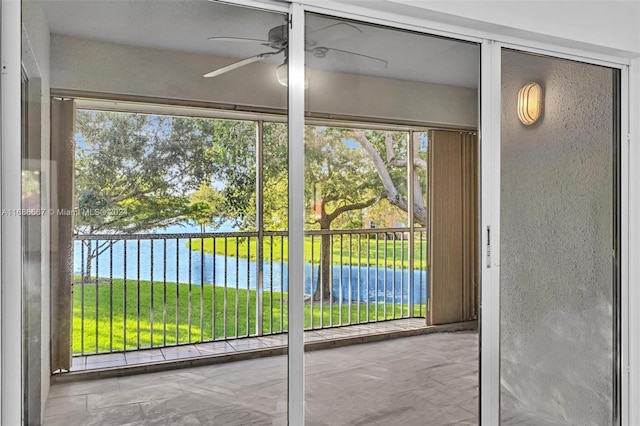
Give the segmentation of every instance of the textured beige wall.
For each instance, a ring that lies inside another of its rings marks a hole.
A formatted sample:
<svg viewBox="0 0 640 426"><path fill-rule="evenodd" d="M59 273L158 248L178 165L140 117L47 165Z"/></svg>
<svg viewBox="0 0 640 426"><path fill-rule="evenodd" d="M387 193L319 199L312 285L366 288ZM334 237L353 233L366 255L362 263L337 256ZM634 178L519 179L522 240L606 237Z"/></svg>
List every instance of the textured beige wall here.
<svg viewBox="0 0 640 426"><path fill-rule="evenodd" d="M553 424L605 425L612 422L613 364L612 310L613 284L612 242L613 238L613 73L611 69L575 62L506 51L502 55L501 272L501 368L502 402L504 413L523 412L533 413L542 425L545 418ZM530 80L540 83L544 90L544 114L541 121L529 127L522 125L516 116L517 91Z"/></svg>

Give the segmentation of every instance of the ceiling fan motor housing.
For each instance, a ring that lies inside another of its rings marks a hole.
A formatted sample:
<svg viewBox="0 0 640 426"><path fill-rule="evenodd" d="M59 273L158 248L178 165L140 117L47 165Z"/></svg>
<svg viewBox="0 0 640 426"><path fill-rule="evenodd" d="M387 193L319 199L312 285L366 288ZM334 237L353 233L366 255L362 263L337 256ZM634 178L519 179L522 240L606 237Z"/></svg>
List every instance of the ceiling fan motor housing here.
<svg viewBox="0 0 640 426"><path fill-rule="evenodd" d="M286 24L274 27L269 30L268 37L271 47L278 49L285 47L288 39L288 29Z"/></svg>

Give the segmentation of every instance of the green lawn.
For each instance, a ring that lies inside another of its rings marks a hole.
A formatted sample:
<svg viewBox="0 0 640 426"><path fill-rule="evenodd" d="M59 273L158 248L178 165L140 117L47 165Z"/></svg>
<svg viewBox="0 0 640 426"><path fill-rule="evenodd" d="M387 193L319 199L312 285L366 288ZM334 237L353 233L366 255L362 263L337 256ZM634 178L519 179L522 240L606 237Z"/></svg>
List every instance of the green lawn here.
<svg viewBox="0 0 640 426"><path fill-rule="evenodd" d="M360 238L359 242L356 234L349 240L349 235L333 236L332 247L332 259L334 265L351 265L391 267L395 264L397 268L409 266L408 257L409 241L377 239L373 238ZM186 243L194 251L201 251L234 257L248 258L252 260L256 260L256 237L217 237L215 238L196 238ZM288 238L278 236L265 236L263 242L264 259L271 259L275 261L288 260ZM305 262L319 262L321 242L320 236L305 236L304 253ZM425 269L427 265L426 242L418 240L415 243L414 258L414 269Z"/></svg>
<svg viewBox="0 0 640 426"><path fill-rule="evenodd" d="M153 289L149 281L127 280L125 298L125 282L121 279L113 279L112 283L74 285L73 326L73 354L90 353L154 347L218 339L235 336L244 336L255 333L256 323L256 294L254 290L237 290L230 288L216 287L214 292L211 285L202 286L183 284L154 282ZM263 319L264 334L287 331L287 293L264 292ZM336 303L332 308L325 302L321 312L319 303L315 302L312 310L309 304L305 304L305 328L310 328L312 319L314 327L339 323L340 310ZM360 322L367 321L367 305L353 303L351 307L351 323L358 323L358 305ZM386 319L397 318L407 314L408 307L395 304L395 317L393 304L387 302ZM378 319L385 319L384 303L369 304L369 321L376 320L376 306ZM349 304L342 304L342 324L349 324ZM416 315L425 312L425 306L415 306ZM215 323L211 311L215 310ZM164 323L166 319L166 334ZM201 309L203 314L200 320Z"/></svg>

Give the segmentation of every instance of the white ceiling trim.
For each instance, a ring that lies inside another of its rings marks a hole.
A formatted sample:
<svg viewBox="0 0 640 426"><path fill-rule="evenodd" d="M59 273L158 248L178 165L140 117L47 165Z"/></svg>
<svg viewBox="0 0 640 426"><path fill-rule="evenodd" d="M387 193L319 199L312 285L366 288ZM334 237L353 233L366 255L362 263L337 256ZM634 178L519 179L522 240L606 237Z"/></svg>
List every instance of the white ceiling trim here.
<svg viewBox="0 0 640 426"><path fill-rule="evenodd" d="M534 49L551 53L561 53L591 63L597 62L620 65L629 65L632 58L639 57L638 53L554 36L538 32L529 31L443 13L428 8L429 1L418 2L410 0L373 0L365 2L354 0L344 0L340 2L331 0L300 0L308 11L355 19L359 16L369 22L466 41L477 42L488 40Z"/></svg>
<svg viewBox="0 0 640 426"><path fill-rule="evenodd" d="M288 13L290 8L290 1L286 0L207 0L213 3L230 4L254 9L281 12Z"/></svg>

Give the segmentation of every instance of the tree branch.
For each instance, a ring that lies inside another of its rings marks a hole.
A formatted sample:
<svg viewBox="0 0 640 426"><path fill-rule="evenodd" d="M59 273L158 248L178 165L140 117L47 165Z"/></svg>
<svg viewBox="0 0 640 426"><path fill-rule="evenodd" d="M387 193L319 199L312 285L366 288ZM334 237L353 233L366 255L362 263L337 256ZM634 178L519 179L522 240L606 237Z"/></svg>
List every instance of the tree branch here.
<svg viewBox="0 0 640 426"><path fill-rule="evenodd" d="M400 168L407 166L408 162L406 158L400 159L396 158L395 153L393 146L392 136L391 132L385 132L385 144L387 160L391 166ZM413 143L414 153L414 166L427 171L427 162L417 157L417 144L419 141L419 133L414 133L414 139Z"/></svg>
<svg viewBox="0 0 640 426"><path fill-rule="evenodd" d="M391 135L391 132L387 131L386 133L385 131L385 144L387 161L391 164L392 164L397 161L395 157L395 152L393 148L393 143Z"/></svg>
<svg viewBox="0 0 640 426"><path fill-rule="evenodd" d="M399 194L385 165L379 153L373 145L364 134L361 130L351 130L351 133L364 149L372 160L384 187L389 200L399 197Z"/></svg>
<svg viewBox="0 0 640 426"><path fill-rule="evenodd" d="M351 130L351 133L364 149L372 160L385 189L387 198L390 203L408 213L409 209L407 201L397 190L385 165L379 153L361 130ZM414 207L413 211L415 220L424 226L427 226L427 212L424 205L417 204L421 201L425 203L419 190L420 196L414 199ZM385 145L389 147L390 134L385 139Z"/></svg>
<svg viewBox="0 0 640 426"><path fill-rule="evenodd" d="M327 219L329 223L330 223L343 213L354 210L360 210L369 207L381 199L379 197L375 197L370 199L363 202L348 205L344 205L337 208L331 213L327 215Z"/></svg>

